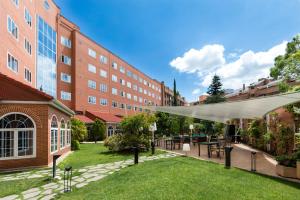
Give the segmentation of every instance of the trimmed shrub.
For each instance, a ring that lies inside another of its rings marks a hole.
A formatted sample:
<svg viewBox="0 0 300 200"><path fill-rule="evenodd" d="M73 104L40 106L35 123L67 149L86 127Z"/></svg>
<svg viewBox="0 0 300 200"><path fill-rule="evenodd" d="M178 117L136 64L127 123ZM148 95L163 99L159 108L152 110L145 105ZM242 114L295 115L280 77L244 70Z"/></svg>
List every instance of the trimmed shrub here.
<svg viewBox="0 0 300 200"><path fill-rule="evenodd" d="M76 150L80 150L80 144L78 140L72 140L71 143L71 150L76 151Z"/></svg>

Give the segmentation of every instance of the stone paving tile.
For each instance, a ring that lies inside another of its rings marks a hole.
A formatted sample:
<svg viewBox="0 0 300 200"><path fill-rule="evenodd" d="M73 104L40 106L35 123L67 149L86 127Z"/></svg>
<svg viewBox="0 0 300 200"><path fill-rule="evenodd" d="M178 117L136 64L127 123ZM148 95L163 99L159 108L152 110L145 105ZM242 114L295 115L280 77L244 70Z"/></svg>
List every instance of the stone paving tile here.
<svg viewBox="0 0 300 200"><path fill-rule="evenodd" d="M129 166L134 164L133 158L128 160L120 161L104 164L99 164L85 167L79 170L82 174L75 176L73 176L72 181L72 187L80 188L85 186L92 182L94 182L102 179L108 175L120 170L121 169ZM56 194L64 192L64 181L57 179L58 181L46 184L38 188L32 188L22 192L21 195L11 195L0 199L1 200L31 199L33 200L36 199L54 199ZM169 153L165 153L167 154L162 154L158 156L146 157L144 156L140 157L139 162L141 163L145 161L172 157L177 156ZM21 173L21 177L25 178L41 176L43 173L46 177L50 172L50 176L52 172L51 170L43 170L35 174L27 172ZM7 179L15 178L15 176L7 176L7 177L0 179L0 181ZM61 179L62 172L61 170L57 174Z"/></svg>

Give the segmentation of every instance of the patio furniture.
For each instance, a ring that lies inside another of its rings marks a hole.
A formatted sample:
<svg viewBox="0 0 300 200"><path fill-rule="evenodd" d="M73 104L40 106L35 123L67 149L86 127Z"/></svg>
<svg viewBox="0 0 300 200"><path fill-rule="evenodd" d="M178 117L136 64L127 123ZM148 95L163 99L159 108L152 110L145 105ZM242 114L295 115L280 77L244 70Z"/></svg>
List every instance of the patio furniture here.
<svg viewBox="0 0 300 200"><path fill-rule="evenodd" d="M172 145L173 147L171 147L171 151L172 149L172 148L176 149L176 144L179 150L180 148L181 150L181 137L179 136L174 136L172 139Z"/></svg>
<svg viewBox="0 0 300 200"><path fill-rule="evenodd" d="M182 143L186 143L190 144L191 139L190 136L186 135L185 134L182 138Z"/></svg>
<svg viewBox="0 0 300 200"><path fill-rule="evenodd" d="M218 145L218 142L199 142L198 145L198 154L200 157L200 148L201 150L200 145L207 145L208 158L211 158L211 146L216 145Z"/></svg>
<svg viewBox="0 0 300 200"><path fill-rule="evenodd" d="M203 133L199 133L201 134L192 134L192 142L194 146L196 143L202 142L206 142L207 140L207 136Z"/></svg>
<svg viewBox="0 0 300 200"><path fill-rule="evenodd" d="M216 152L218 157L221 159L221 154L222 152L224 157L225 152L226 140L224 139L218 139L218 144L216 146L212 146L210 150L211 150L211 154L212 152Z"/></svg>

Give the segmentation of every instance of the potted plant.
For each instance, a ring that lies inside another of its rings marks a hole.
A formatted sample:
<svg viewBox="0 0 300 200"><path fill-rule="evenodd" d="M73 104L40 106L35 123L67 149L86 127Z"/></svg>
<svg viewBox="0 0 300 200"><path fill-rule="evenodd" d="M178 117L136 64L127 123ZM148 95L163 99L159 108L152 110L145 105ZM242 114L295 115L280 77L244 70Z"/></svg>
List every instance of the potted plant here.
<svg viewBox="0 0 300 200"><path fill-rule="evenodd" d="M293 178L297 178L296 161L296 160L293 155L280 155L282 156L277 156L276 159L278 163L276 166L276 173L281 176L286 177Z"/></svg>

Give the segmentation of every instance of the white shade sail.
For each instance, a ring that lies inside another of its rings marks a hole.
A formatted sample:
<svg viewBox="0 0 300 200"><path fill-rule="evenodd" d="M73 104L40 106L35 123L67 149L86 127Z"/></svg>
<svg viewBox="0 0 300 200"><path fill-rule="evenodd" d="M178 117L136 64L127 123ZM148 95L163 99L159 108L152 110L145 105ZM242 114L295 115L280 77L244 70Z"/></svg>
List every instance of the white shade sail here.
<svg viewBox="0 0 300 200"><path fill-rule="evenodd" d="M146 107L151 111L158 111L173 114L185 116L207 120L219 122L225 122L231 119L247 119L260 118L268 113L277 109L283 106L298 102L300 102L300 95L299 91L294 93L287 93L283 94L264 97L255 98L246 100L226 102L220 103L210 104L206 104L194 106L150 106Z"/></svg>

